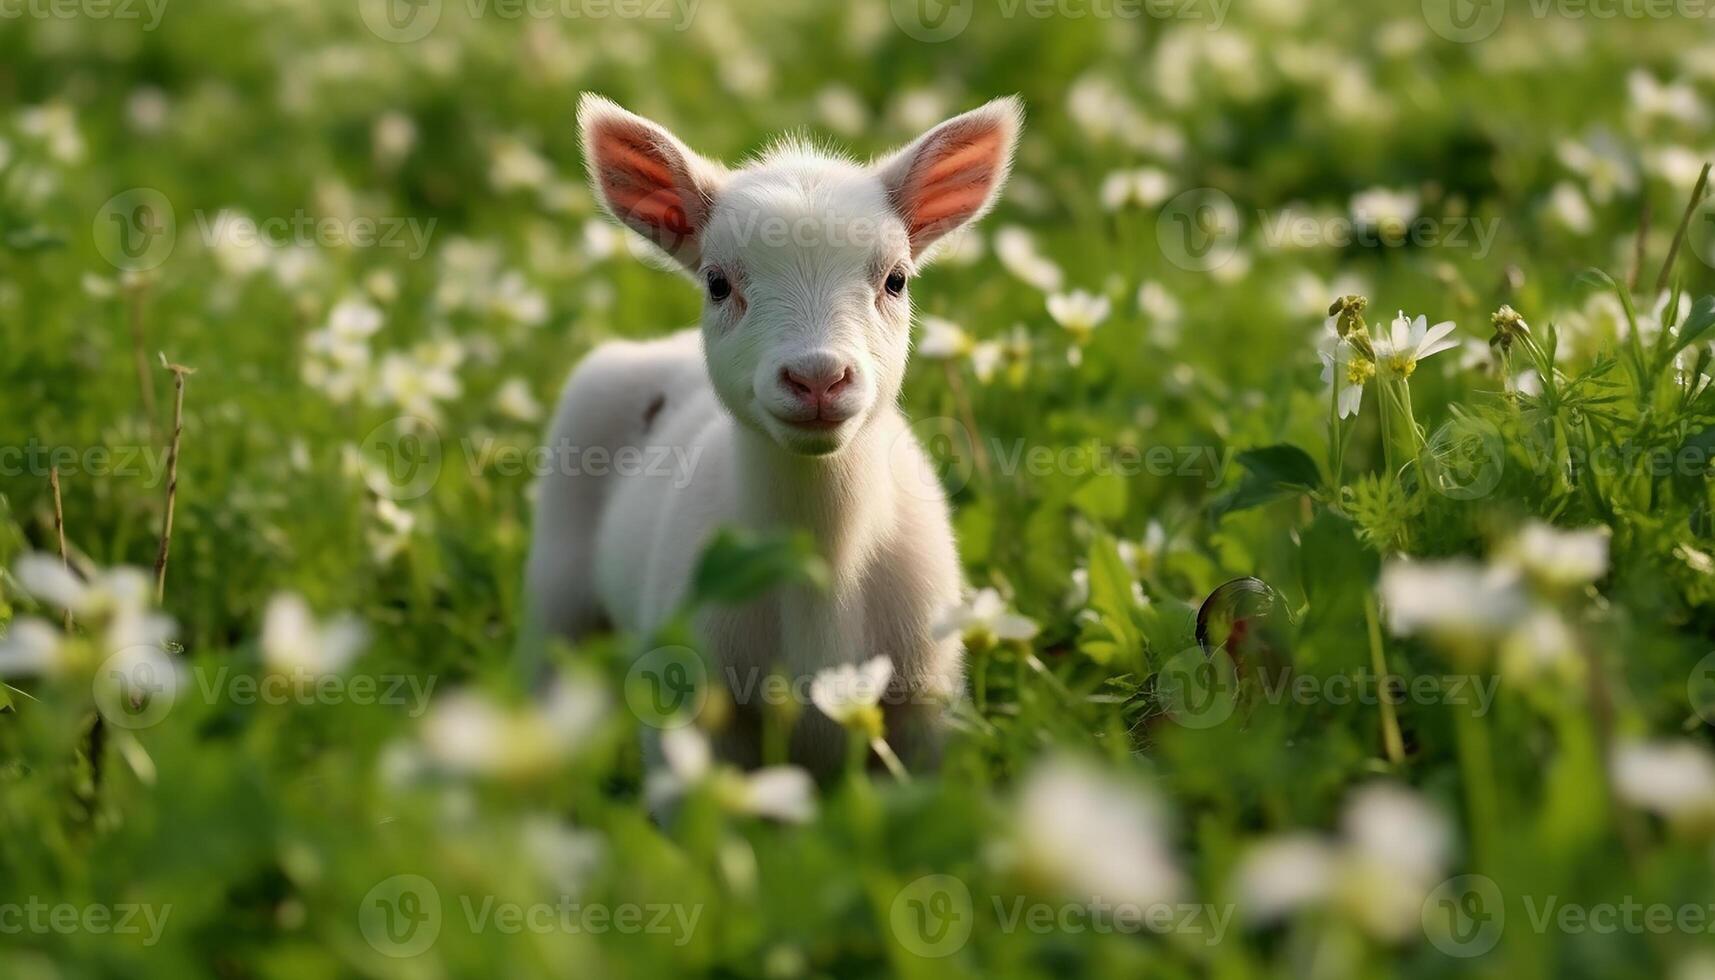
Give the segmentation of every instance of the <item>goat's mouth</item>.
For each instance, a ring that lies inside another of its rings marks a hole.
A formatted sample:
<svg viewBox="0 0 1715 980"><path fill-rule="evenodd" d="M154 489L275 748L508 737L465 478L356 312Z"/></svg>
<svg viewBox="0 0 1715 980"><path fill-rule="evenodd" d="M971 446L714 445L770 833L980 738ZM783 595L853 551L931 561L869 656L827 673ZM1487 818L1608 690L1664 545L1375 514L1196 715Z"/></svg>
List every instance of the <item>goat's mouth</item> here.
<svg viewBox="0 0 1715 980"><path fill-rule="evenodd" d="M833 418L818 415L805 419L789 418L767 411L768 428L777 444L787 451L795 454L816 456L829 454L838 450L847 440L848 433L858 424L857 415Z"/></svg>

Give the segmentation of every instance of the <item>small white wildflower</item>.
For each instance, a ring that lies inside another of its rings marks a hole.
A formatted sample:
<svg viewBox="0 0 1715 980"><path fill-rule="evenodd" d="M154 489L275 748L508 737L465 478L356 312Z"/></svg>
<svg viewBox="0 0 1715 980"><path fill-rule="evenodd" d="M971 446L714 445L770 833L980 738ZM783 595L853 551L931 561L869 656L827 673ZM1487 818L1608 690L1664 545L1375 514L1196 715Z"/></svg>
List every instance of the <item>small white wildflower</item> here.
<svg viewBox="0 0 1715 980"><path fill-rule="evenodd" d="M1604 526L1569 531L1560 529L1533 519L1521 529L1513 543L1511 556L1534 578L1553 587L1570 588L1588 584L1602 577L1608 570L1610 531Z"/></svg>
<svg viewBox="0 0 1715 980"><path fill-rule="evenodd" d="M644 792L651 808L661 809L693 789L708 785L718 803L733 812L802 824L813 819L816 811L815 782L803 768L786 765L769 766L746 772L724 765L717 765L706 736L692 725L662 731L660 747L667 766L651 773Z"/></svg>
<svg viewBox="0 0 1715 980"><path fill-rule="evenodd" d="M874 738L881 733L881 717L879 704L893 675L893 663L883 654L860 665L844 664L821 671L812 679L810 690L811 701L823 714L841 726L854 729Z"/></svg>
<svg viewBox="0 0 1715 980"><path fill-rule="evenodd" d="M1064 276L1060 267L1038 251L1034 238L1023 228L1009 225L999 228L994 235L995 254L1007 271L1022 281L1043 292L1055 292L1061 288Z"/></svg>
<svg viewBox="0 0 1715 980"><path fill-rule="evenodd" d="M869 123L869 111L857 93L847 86L835 84L823 88L815 95L815 100L818 116L829 129L842 136L851 137L863 132Z"/></svg>
<svg viewBox="0 0 1715 980"><path fill-rule="evenodd" d="M538 189L549 181L553 173L551 165L535 150L517 138L502 138L495 141L490 150L489 180L495 189L503 192L516 189Z"/></svg>
<svg viewBox="0 0 1715 980"><path fill-rule="evenodd" d="M1168 174L1158 168L1142 168L1134 170L1112 172L1105 177L1100 192L1103 205L1107 210L1119 210L1128 206L1151 208L1166 200L1172 193L1172 181Z"/></svg>
<svg viewBox="0 0 1715 980"><path fill-rule="evenodd" d="M535 397L527 381L520 377L511 377L504 381L497 392L494 401L496 409L509 418L528 423L537 421L541 418L543 411L542 405Z"/></svg>
<svg viewBox="0 0 1715 980"><path fill-rule="evenodd" d="M1628 803L1673 820L1705 821L1715 817L1715 757L1702 745L1686 740L1647 742L1628 742L1615 747L1611 764L1616 793Z"/></svg>
<svg viewBox="0 0 1715 980"><path fill-rule="evenodd" d="M1172 855L1161 805L1153 794L1077 760L1055 759L1040 765L1025 781L1018 803L1019 856L1026 869L1055 883L1069 898L1114 903L1128 902L1146 908L1176 901L1185 891L1186 882Z"/></svg>
<svg viewBox="0 0 1715 980"><path fill-rule="evenodd" d="M1528 605L1515 570L1500 566L1484 566L1461 558L1437 562L1391 561L1382 571L1380 590L1394 632L1403 634L1426 633L1458 640L1501 636L1524 615Z"/></svg>
<svg viewBox="0 0 1715 980"><path fill-rule="evenodd" d="M994 588L984 588L973 595L968 601L948 611L936 627L935 634L938 638L953 635L962 635L968 647L975 649L986 649L1003 640L1025 642L1033 638L1040 630L1033 620L1008 610L1005 602Z"/></svg>
<svg viewBox="0 0 1715 980"><path fill-rule="evenodd" d="M318 623L303 597L290 593L278 593L270 600L264 615L261 642L264 661L272 670L289 675L306 674L312 676L334 675L342 672L364 647L367 641L367 632L361 622L350 616L340 616L325 623Z"/></svg>
<svg viewBox="0 0 1715 980"><path fill-rule="evenodd" d="M1403 236L1409 224L1419 215L1420 197L1413 191L1382 188L1372 188L1354 196L1350 203L1352 219L1361 227L1370 228L1390 237Z"/></svg>
<svg viewBox="0 0 1715 980"><path fill-rule="evenodd" d="M1083 290L1075 290L1069 293L1050 295L1047 299L1047 309L1053 319L1068 332L1074 345L1080 347L1088 344L1095 329L1107 319L1111 312L1111 302L1106 296L1096 295Z"/></svg>
<svg viewBox="0 0 1715 980"><path fill-rule="evenodd" d="M1359 413L1366 384L1375 374L1375 364L1355 348L1351 342L1330 331L1323 339L1318 355L1323 364L1321 379L1324 384L1337 385L1337 410L1340 418L1349 418Z"/></svg>
<svg viewBox="0 0 1715 980"><path fill-rule="evenodd" d="M1416 369L1418 362L1437 353L1457 347L1458 342L1448 338L1454 329L1453 322L1443 322L1430 327L1424 315L1409 320L1401 310L1392 323L1390 335L1376 341L1377 366L1390 377L1404 379L1409 378Z"/></svg>
<svg viewBox="0 0 1715 980"><path fill-rule="evenodd" d="M975 348L975 342L963 329L953 322L940 317L925 315L923 319L923 338L917 343L916 352L919 356L930 359L955 359L969 356Z"/></svg>

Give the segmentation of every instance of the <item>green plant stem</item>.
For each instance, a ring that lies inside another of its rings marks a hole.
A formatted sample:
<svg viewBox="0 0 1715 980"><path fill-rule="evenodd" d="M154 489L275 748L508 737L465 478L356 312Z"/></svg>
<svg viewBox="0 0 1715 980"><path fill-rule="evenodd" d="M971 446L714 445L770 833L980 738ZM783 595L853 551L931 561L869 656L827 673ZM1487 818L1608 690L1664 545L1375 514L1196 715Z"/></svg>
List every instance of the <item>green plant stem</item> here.
<svg viewBox="0 0 1715 980"><path fill-rule="evenodd" d="M1478 868L1492 868L1495 855L1492 838L1493 828L1498 826L1499 806L1488 729L1476 703L1468 703L1460 706L1455 718L1455 736L1467 805L1468 831Z"/></svg>
<svg viewBox="0 0 1715 980"><path fill-rule="evenodd" d="M1388 676L1376 600L1371 594L1365 600L1365 613L1370 646L1372 668L1377 674L1380 694L1379 701L1384 746L1390 763L1400 766L1405 758L1403 739L1399 728L1396 709L1386 683Z"/></svg>

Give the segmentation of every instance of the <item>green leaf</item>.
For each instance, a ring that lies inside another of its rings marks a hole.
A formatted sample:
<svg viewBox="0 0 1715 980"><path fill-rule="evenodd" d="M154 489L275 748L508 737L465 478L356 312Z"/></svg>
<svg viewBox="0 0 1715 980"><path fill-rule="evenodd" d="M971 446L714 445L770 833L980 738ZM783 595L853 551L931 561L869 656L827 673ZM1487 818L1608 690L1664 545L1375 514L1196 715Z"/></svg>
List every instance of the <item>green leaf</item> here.
<svg viewBox="0 0 1715 980"><path fill-rule="evenodd" d="M1099 663L1133 663L1141 659L1142 637L1135 619L1137 604L1133 593L1134 580L1130 570L1120 556L1114 538L1102 533L1092 544L1088 568L1090 597L1089 609L1097 615L1094 621L1086 620L1080 633L1079 648Z"/></svg>
<svg viewBox="0 0 1715 980"><path fill-rule="evenodd" d="M1715 294L1699 299L1692 308L1685 322L1680 328L1670 352L1675 354L1696 342L1715 325Z"/></svg>
<svg viewBox="0 0 1715 980"><path fill-rule="evenodd" d="M1363 614L1363 602L1379 571L1379 556L1360 542L1356 528L1352 521L1334 512L1323 510L1300 533L1300 573L1308 605L1306 627L1347 619L1360 619Z"/></svg>
<svg viewBox="0 0 1715 980"><path fill-rule="evenodd" d="M1323 481L1317 464L1305 451L1293 445L1283 443L1240 452L1235 459L1246 470L1238 485L1215 500L1210 507L1216 519L1226 514L1262 505L1285 496L1315 488Z"/></svg>
<svg viewBox="0 0 1715 980"><path fill-rule="evenodd" d="M717 532L704 551L693 574L690 601L695 605L709 603L729 605L745 602L778 585L797 584L826 589L830 578L829 568L816 550L813 539L806 533L762 535L746 530L723 528Z"/></svg>
<svg viewBox="0 0 1715 980"><path fill-rule="evenodd" d="M1095 476L1074 492L1071 498L1072 503L1095 521L1107 523L1119 522L1125 516L1128 498L1126 478L1122 475L1114 472L1106 472Z"/></svg>

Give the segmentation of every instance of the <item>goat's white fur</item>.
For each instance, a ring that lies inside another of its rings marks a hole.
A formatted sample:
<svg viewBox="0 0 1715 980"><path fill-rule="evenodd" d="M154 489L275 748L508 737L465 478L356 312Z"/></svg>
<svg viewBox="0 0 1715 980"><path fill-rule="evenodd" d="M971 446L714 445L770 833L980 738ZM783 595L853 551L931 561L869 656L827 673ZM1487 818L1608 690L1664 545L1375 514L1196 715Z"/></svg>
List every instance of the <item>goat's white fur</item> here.
<svg viewBox="0 0 1715 980"><path fill-rule="evenodd" d="M895 670L885 709L889 739L906 758L932 758L942 706L963 688L959 637L936 637L935 622L960 599L962 580L947 505L931 466L897 406L909 347L910 299L889 294L883 282L892 269L913 273L941 235L985 213L1003 185L1022 118L1017 99L1001 99L944 123L890 157L866 166L791 141L732 171L697 156L664 129L600 97L585 95L578 113L593 188L610 213L676 259L705 289L703 325L655 341L603 343L582 360L565 387L549 433L550 446L587 450L666 449L674 466L607 467L602 474L554 472L540 484L527 586L538 627L573 639L605 624L646 636L678 609L703 546L718 526L809 530L831 567L831 588L785 587L741 607L706 609L693 625L720 681L733 689L778 669L797 682L826 667L887 655ZM791 738L793 760L826 771L843 758L844 735L807 705ZM816 407L780 380L787 369L824 370L844 364L850 381ZM721 754L746 766L759 763L756 720L741 703L737 723L716 739ZM722 302L708 294L711 271L730 280L732 295ZM805 430L790 420L803 412L819 413L832 428Z"/></svg>

